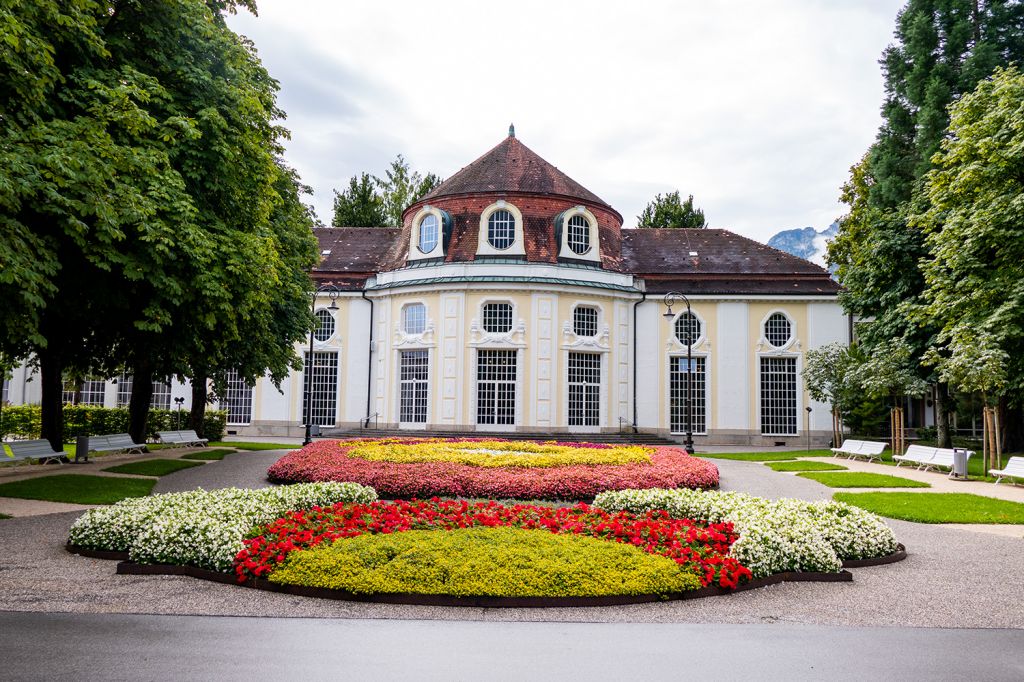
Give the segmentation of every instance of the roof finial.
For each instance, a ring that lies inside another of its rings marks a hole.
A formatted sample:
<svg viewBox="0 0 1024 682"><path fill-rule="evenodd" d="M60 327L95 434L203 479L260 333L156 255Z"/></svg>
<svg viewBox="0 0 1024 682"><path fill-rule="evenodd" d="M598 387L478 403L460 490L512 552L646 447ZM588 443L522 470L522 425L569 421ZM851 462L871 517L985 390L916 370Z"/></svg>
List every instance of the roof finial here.
<svg viewBox="0 0 1024 682"><path fill-rule="evenodd" d="M510 124L509 129L508 135L513 138L516 136L515 131L514 124Z"/></svg>

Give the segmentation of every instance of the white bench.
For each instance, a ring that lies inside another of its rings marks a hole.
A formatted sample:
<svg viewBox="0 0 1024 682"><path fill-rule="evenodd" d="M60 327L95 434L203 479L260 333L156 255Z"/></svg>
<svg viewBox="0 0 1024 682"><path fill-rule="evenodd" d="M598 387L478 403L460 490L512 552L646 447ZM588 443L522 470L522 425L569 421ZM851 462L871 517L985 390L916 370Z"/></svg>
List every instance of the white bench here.
<svg viewBox="0 0 1024 682"><path fill-rule="evenodd" d="M904 463L919 467L924 464L930 462L935 456L937 448L915 444L911 444L903 455L897 455L892 458L896 463L897 468Z"/></svg>
<svg viewBox="0 0 1024 682"><path fill-rule="evenodd" d="M1017 478L1024 479L1024 456L1015 456L1010 458L1006 465L1003 469L990 469L988 474L997 476L996 485L1004 478Z"/></svg>
<svg viewBox="0 0 1024 682"><path fill-rule="evenodd" d="M204 447L208 444L208 439L200 438L195 430L180 430L178 431L164 431L157 434L162 444L166 444L175 447L186 447L199 446Z"/></svg>
<svg viewBox="0 0 1024 682"><path fill-rule="evenodd" d="M936 448L933 457L926 462L922 462L918 468L924 471L934 468L949 468L951 477L954 458L954 449ZM973 451L966 451L966 458L968 461L974 453Z"/></svg>
<svg viewBox="0 0 1024 682"><path fill-rule="evenodd" d="M15 441L8 443L14 458L7 458L0 443L0 461L8 461L17 463L37 458L41 464L54 460L63 465L63 458L69 456L67 452L54 450L48 440L42 439Z"/></svg>
<svg viewBox="0 0 1024 682"><path fill-rule="evenodd" d="M869 462L875 459L881 460L880 456L887 446L884 442L865 441L850 439L846 439L840 447L831 449L836 457L840 455L844 455L849 459L864 457Z"/></svg>
<svg viewBox="0 0 1024 682"><path fill-rule="evenodd" d="M135 452L140 454L147 448L144 443L135 443L129 434L128 433L117 434L97 435L89 436L89 451L102 452Z"/></svg>

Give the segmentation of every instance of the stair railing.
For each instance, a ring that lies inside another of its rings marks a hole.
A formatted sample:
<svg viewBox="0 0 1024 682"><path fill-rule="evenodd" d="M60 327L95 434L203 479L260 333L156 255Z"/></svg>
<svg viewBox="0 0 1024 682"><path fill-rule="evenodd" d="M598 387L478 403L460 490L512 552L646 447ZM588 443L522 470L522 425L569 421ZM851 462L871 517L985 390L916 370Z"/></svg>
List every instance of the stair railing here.
<svg viewBox="0 0 1024 682"><path fill-rule="evenodd" d="M634 434L639 433L638 429L636 424L630 420L624 417L618 417L619 429L619 434L623 434L623 426L624 424L629 426Z"/></svg>
<svg viewBox="0 0 1024 682"><path fill-rule="evenodd" d="M371 415L367 416L362 422L361 429L368 429L371 419L374 423L374 430L378 429L378 419L380 415L380 412L376 412Z"/></svg>

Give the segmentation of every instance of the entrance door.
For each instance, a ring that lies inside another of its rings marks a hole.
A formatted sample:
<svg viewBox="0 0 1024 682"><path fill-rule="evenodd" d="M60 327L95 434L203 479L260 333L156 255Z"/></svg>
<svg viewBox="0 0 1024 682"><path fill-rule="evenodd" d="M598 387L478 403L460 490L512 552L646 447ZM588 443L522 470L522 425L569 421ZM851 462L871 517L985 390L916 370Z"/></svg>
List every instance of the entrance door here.
<svg viewBox="0 0 1024 682"><path fill-rule="evenodd" d="M568 357L568 425L574 432L596 432L600 425L600 392L602 359L600 354L591 353L569 352Z"/></svg>
<svg viewBox="0 0 1024 682"><path fill-rule="evenodd" d="M425 350L400 351L400 394L399 419L401 428L425 428L428 416L428 401L429 351Z"/></svg>
<svg viewBox="0 0 1024 682"><path fill-rule="evenodd" d="M502 427L515 426L516 399L517 350L477 350L477 425L482 430L502 430Z"/></svg>

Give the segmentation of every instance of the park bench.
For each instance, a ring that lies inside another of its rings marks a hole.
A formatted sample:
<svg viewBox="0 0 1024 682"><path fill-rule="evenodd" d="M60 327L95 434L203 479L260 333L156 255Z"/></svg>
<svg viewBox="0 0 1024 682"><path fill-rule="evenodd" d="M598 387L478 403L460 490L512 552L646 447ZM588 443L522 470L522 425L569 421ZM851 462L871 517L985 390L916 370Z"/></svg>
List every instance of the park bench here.
<svg viewBox="0 0 1024 682"><path fill-rule="evenodd" d="M1019 479L1024 479L1024 457L1020 456L1012 456L1003 469L990 469L988 474L997 476L996 485L1004 478Z"/></svg>
<svg viewBox="0 0 1024 682"><path fill-rule="evenodd" d="M929 460L920 464L919 469L925 471L934 468L949 468L952 476L954 456L954 449L950 448L936 448L933 457ZM973 451L966 451L966 457L968 461L974 453Z"/></svg>
<svg viewBox="0 0 1024 682"><path fill-rule="evenodd" d="M886 449L886 443L882 442L865 441L850 439L846 439L840 447L836 448L831 448L835 456L844 455L849 459L860 458L866 458L868 462L877 459L881 461L880 455Z"/></svg>
<svg viewBox="0 0 1024 682"><path fill-rule="evenodd" d="M904 454L894 456L893 461L897 462L896 466L898 467L905 463L918 467L930 461L934 458L937 448L914 444L909 446Z"/></svg>
<svg viewBox="0 0 1024 682"><path fill-rule="evenodd" d="M41 464L54 460L63 465L63 459L68 456L67 452L54 450L48 440L42 439L15 441L6 444L11 448L13 458L5 458L1 461L12 461L16 463L38 459Z"/></svg>
<svg viewBox="0 0 1024 682"><path fill-rule="evenodd" d="M130 435L126 433L120 434L92 435L88 437L88 447L89 451L102 452L116 452L120 451L129 452L136 452L140 454L145 451L147 445L134 442Z"/></svg>
<svg viewBox="0 0 1024 682"><path fill-rule="evenodd" d="M208 439L200 438L195 430L180 430L178 431L162 431L157 434L161 443L169 445L173 447L204 447L208 444Z"/></svg>

